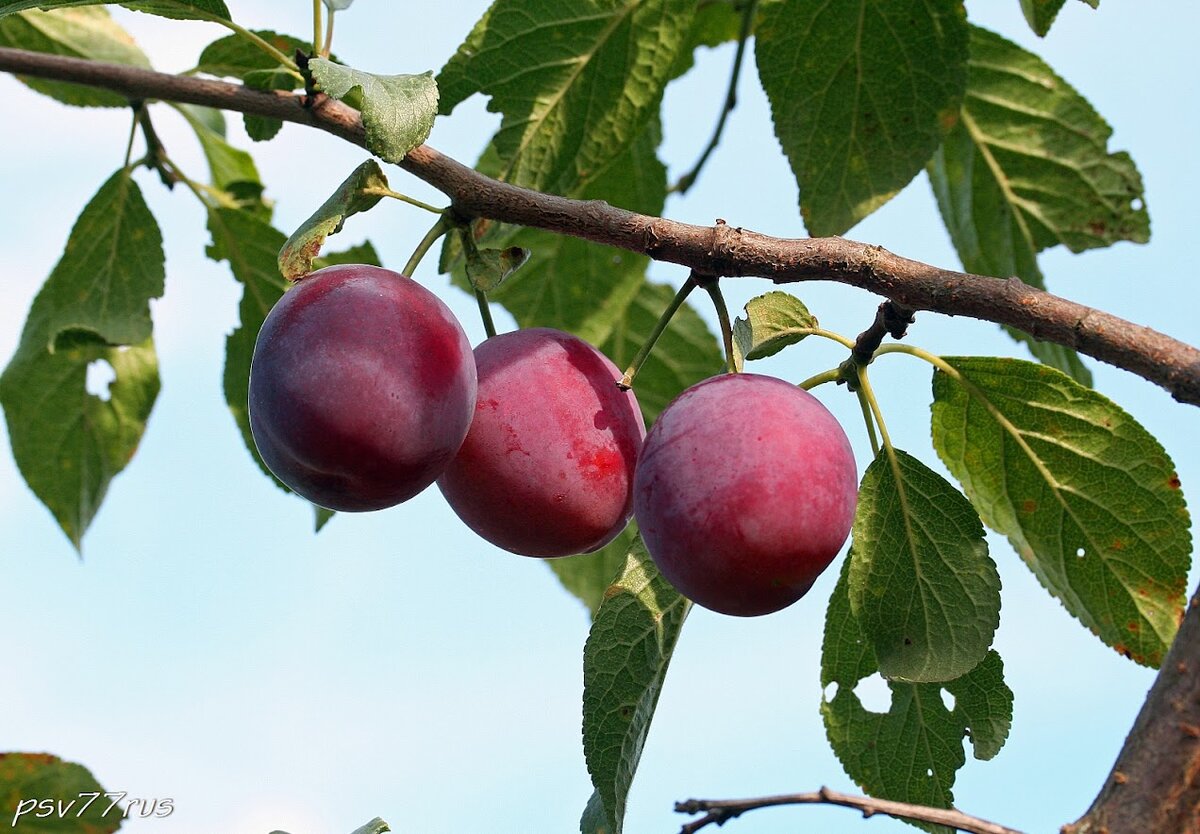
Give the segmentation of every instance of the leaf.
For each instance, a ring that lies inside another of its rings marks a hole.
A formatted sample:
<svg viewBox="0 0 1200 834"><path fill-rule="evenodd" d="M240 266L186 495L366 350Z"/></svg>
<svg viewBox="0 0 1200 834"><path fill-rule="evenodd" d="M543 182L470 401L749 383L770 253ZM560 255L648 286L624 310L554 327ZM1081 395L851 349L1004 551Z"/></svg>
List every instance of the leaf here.
<svg viewBox="0 0 1200 834"><path fill-rule="evenodd" d="M743 10L737 7L735 0L718 0L706 4L698 5L684 47L681 51L671 74L672 80L686 74L694 65L696 50L702 46L712 48L731 41L737 41L740 33Z"/></svg>
<svg viewBox="0 0 1200 834"><path fill-rule="evenodd" d="M691 306L685 304L678 310L637 376L634 389L648 427L671 400L686 388L723 370L724 360L720 346L704 322ZM641 284L635 296L600 348L619 368L626 368L649 335L676 293L669 285L646 282Z"/></svg>
<svg viewBox="0 0 1200 834"><path fill-rule="evenodd" d="M466 273L469 281L474 288L485 293L494 291L507 278L529 259L530 250L514 246L501 249L468 247L465 266Z"/></svg>
<svg viewBox="0 0 1200 834"><path fill-rule="evenodd" d="M276 60L255 44L238 34L231 34L212 42L203 49L198 60L196 71L216 76L244 79L251 73L275 70L280 66ZM268 30L251 30L255 34L285 55L292 56L296 51L307 52L312 46L302 39ZM303 82L291 75L284 73L292 84L286 89L294 89L303 86Z"/></svg>
<svg viewBox="0 0 1200 834"><path fill-rule="evenodd" d="M287 240L278 252L278 268L283 277L293 282L312 271L314 262L327 236L340 232L347 217L372 209L382 198L382 194L366 194L365 189L388 189L388 182L377 162L371 158L357 167L338 187L335 191Z"/></svg>
<svg viewBox="0 0 1200 834"><path fill-rule="evenodd" d="M626 558L637 535L636 524L632 521L614 540L604 547L591 553L577 555L564 558L547 560L547 564L565 588L580 600L594 617L603 600L605 592L614 581L626 562Z"/></svg>
<svg viewBox="0 0 1200 834"><path fill-rule="evenodd" d="M551 193L571 195L608 168L658 112L662 93L683 46L694 14L695 0L496 0L437 77L442 94L441 112L448 115L460 102L479 91L491 97L489 109L505 114L495 139L499 179Z"/></svg>
<svg viewBox="0 0 1200 834"><path fill-rule="evenodd" d="M571 332L596 345L608 338L643 284L649 258L627 251L545 231L491 226L480 241L490 246L518 246L531 251L530 259L489 297L509 310L521 327L551 327ZM655 154L661 137L657 117L646 126L636 140L601 173L572 196L587 200L601 199L640 213L655 215L662 213L666 192L666 170ZM456 284L471 290L449 238L442 255L442 270L454 270ZM493 147L486 150L478 166L484 173L495 174L498 164Z"/></svg>
<svg viewBox="0 0 1200 834"><path fill-rule="evenodd" d="M175 19L209 19L216 17L226 20L232 19L223 0L139 0L135 2L126 2L118 4L130 9ZM0 0L0 17L25 10L36 8L46 10L106 4L106 0Z"/></svg>
<svg viewBox="0 0 1200 834"><path fill-rule="evenodd" d="M1042 37L1046 35L1066 0L1020 0L1022 10L1027 21L1035 33ZM1081 0L1093 9L1097 8L1100 0Z"/></svg>
<svg viewBox="0 0 1200 834"><path fill-rule="evenodd" d="M0 404L4 406L14 458L31 489L48 508L77 549L112 480L128 464L140 440L159 388L157 362L151 338L150 300L163 294L164 260L160 231L129 171L120 170L104 183L76 220L62 256L33 303L15 355L0 378ZM116 375L105 398L87 392L88 365L105 361Z"/></svg>
<svg viewBox="0 0 1200 834"><path fill-rule="evenodd" d="M289 91L296 88L296 79L289 73L277 70L254 70L245 75L243 82L249 88L261 90L278 90ZM277 118L243 114L243 122L247 133L254 142L271 140L283 128L283 121Z"/></svg>
<svg viewBox="0 0 1200 834"><path fill-rule="evenodd" d="M761 81L770 101L775 131L799 183L801 215L812 236L840 235L890 199L916 175L940 143L942 133L957 112L966 82L967 26L962 3L955 0L859 0L841 3L820 3L809 0L784 0L763 5L756 32L756 55Z"/></svg>
<svg viewBox="0 0 1200 834"><path fill-rule="evenodd" d="M875 659L868 641L851 609L848 575L852 561L847 559L830 600L822 648L821 686L826 690L820 707L830 744L849 777L874 797L948 809L953 803L952 789L958 770L966 763L962 740L969 735L977 758L991 758L1002 746L1011 723L1013 695L1004 682L1001 658L992 650L978 666L960 678L942 684L888 682L892 700L888 713L880 714L865 709L854 691L859 682L876 672ZM956 697L953 710L947 708L940 693L943 687ZM921 824L926 831L950 833L945 827ZM827 696L831 685L836 685L833 697Z"/></svg>
<svg viewBox="0 0 1200 834"><path fill-rule="evenodd" d="M263 185L258 171L250 154L229 144L225 139L224 117L221 111L190 105L180 105L176 108L184 117L198 138L210 169L212 185L240 208L261 214L265 219L269 219L271 212L270 206L262 199Z"/></svg>
<svg viewBox="0 0 1200 834"><path fill-rule="evenodd" d="M64 761L57 756L41 753L0 753L0 819L14 829L31 834L111 834L119 829L123 821L124 808L112 806L113 794L106 796L104 789L86 768L81 765ZM44 800L55 802L51 814L39 818L36 803Z"/></svg>
<svg viewBox="0 0 1200 834"><path fill-rule="evenodd" d="M604 595L604 601L596 613L584 651L583 740L588 769L602 804L610 834L621 834L626 797L634 775L678 636L691 605L659 575L639 538L630 549L622 573Z"/></svg>
<svg viewBox="0 0 1200 834"><path fill-rule="evenodd" d="M323 0L326 7L332 12L341 11L349 8L352 4L354 0Z"/></svg>
<svg viewBox="0 0 1200 834"><path fill-rule="evenodd" d="M750 300L745 306L746 318L736 317L733 326L733 343L736 366L740 370L745 360L763 358L776 354L786 346L800 341L808 335L807 330L818 327L818 321L800 300L786 292L772 291Z"/></svg>
<svg viewBox="0 0 1200 834"><path fill-rule="evenodd" d="M126 31L114 21L102 6L44 12L27 11L0 18L0 46L58 55L117 63L149 69L149 60ZM20 80L32 89L66 104L79 106L128 107L129 99L121 94L82 85L18 76Z"/></svg>
<svg viewBox="0 0 1200 834"><path fill-rule="evenodd" d="M944 357L948 369L933 374L932 440L942 461L960 482L986 524L1006 536L1046 588L1103 641L1140 664L1158 667L1182 617L1190 557L1189 519L1172 462L1159 443L1129 415L1105 397L1048 367L1020 360L977 357Z"/></svg>
<svg viewBox="0 0 1200 834"><path fill-rule="evenodd" d="M431 72L414 75L378 75L361 71L321 58L314 58L307 63L314 79L322 91L336 99L342 99L355 90L361 91L362 103L361 108L368 150L388 162L398 163L414 148L422 144L430 133L438 108L438 89Z"/></svg>
<svg viewBox="0 0 1200 834"><path fill-rule="evenodd" d="M1144 243L1150 235L1140 175L1127 153L1107 153L1111 130L1085 99L1032 54L986 30L972 26L968 87L960 118L926 168L939 209L964 268L973 273L1005 278L1014 275L1041 289L1046 285L1036 259L1039 251L1061 243L1076 252L1125 240ZM1027 344L1037 358L1090 385L1091 379L1075 352L1008 331Z"/></svg>
<svg viewBox="0 0 1200 834"><path fill-rule="evenodd" d="M391 830L387 823L380 818L377 817L366 824L355 830L352 834L384 834L384 832L390 832ZM344 0L345 4L342 8L350 4Z"/></svg>
<svg viewBox="0 0 1200 834"><path fill-rule="evenodd" d="M848 575L852 610L874 652L881 673L886 679L913 682L948 681L967 673L984 659L999 623L1000 582L996 567L988 555L982 524L970 503L943 478L901 450L883 450L864 473L852 533L853 556Z"/></svg>

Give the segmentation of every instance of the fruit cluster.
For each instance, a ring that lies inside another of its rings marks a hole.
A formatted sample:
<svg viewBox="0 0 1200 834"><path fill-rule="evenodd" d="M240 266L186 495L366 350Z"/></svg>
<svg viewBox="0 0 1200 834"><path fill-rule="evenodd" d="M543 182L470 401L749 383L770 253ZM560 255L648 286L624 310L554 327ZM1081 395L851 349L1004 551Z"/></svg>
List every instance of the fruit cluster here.
<svg viewBox="0 0 1200 834"><path fill-rule="evenodd" d="M752 374L718 375L686 390L663 411L648 435L634 393L617 387L620 372L601 352L573 335L539 327L490 337L473 351L458 321L438 298L409 278L374 266L344 265L319 270L301 280L272 309L258 335L250 377L249 410L253 438L266 465L284 484L319 506L342 511L376 510L408 500L436 481L449 504L470 529L503 549L529 556L552 557L591 552L612 541L635 515L648 551L663 575L683 594L709 609L747 617L779 610L800 598L839 551L849 531L855 508L857 472L848 440L833 416L811 395L781 380Z"/></svg>

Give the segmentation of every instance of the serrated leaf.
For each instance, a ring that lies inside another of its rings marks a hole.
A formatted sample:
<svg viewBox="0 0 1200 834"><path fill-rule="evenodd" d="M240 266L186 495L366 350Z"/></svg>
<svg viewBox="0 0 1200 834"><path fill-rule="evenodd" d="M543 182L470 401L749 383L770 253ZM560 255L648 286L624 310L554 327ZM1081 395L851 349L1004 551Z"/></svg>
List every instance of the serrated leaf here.
<svg viewBox="0 0 1200 834"><path fill-rule="evenodd" d="M255 44L238 34L232 34L214 41L205 47L199 57L196 70L210 75L243 79L250 73L275 70L280 66L275 59ZM255 34L285 55L292 56L298 51L307 52L311 45L299 38L269 30L251 30ZM292 89L303 86L303 82L291 74L287 74Z"/></svg>
<svg viewBox="0 0 1200 834"><path fill-rule="evenodd" d="M578 598L594 617L603 600L605 592L616 579L637 536L636 523L632 522L609 544L594 552L557 559L547 560L547 564L557 577L566 590Z"/></svg>
<svg viewBox="0 0 1200 834"><path fill-rule="evenodd" d="M125 2L118 4L132 10L145 12L175 19L208 19L214 16L227 20L231 19L227 8L222 0L141 0L137 2ZM30 9L48 10L110 4L105 0L0 0L0 17Z"/></svg>
<svg viewBox="0 0 1200 834"><path fill-rule="evenodd" d="M965 270L1004 278L1015 275L1035 287L1045 287L1036 253L1060 243L1076 252L1125 240L1145 243L1150 233L1140 176L1128 154L1107 152L1111 129L1083 98L1036 56L986 30L972 26L968 85L960 121L948 134L927 168L939 209ZM1036 357L1090 385L1090 375L1074 352L1010 332L1028 344Z"/></svg>
<svg viewBox="0 0 1200 834"><path fill-rule="evenodd" d="M26 11L0 18L0 46L58 55L117 63L149 69L149 60L126 31L114 21L103 7L85 7L44 12ZM68 105L110 107L128 107L129 99L117 93L82 85L18 76L30 88Z"/></svg>
<svg viewBox="0 0 1200 834"><path fill-rule="evenodd" d="M986 524L1006 536L1045 587L1104 642L1138 663L1158 667L1183 615L1191 542L1189 519L1172 461L1157 441L1127 413L1105 397L1050 368L1023 360L976 357L944 357L953 373L939 370L933 375L933 443L945 465L961 483Z"/></svg>
<svg viewBox="0 0 1200 834"><path fill-rule="evenodd" d="M279 70L254 70L246 73L243 79L243 84L249 88L268 91L275 90L291 91L296 87L296 79L289 73ZM271 140L283 128L283 121L277 118L243 114L243 121L248 137L257 142Z"/></svg>
<svg viewBox="0 0 1200 834"><path fill-rule="evenodd" d="M340 232L346 219L354 214L370 210L383 198L381 193L363 193L368 189L384 190L388 188L388 180L376 161L369 159L357 167L338 187L335 191L287 240L278 252L278 270L287 280L297 280L312 271L314 262L327 236Z"/></svg>
<svg viewBox="0 0 1200 834"><path fill-rule="evenodd" d="M603 603L597 611L584 650L583 741L588 770L601 801L611 834L621 834L626 797L635 773L678 636L691 605L660 576L638 538L630 548L622 573L605 593Z"/></svg>
<svg viewBox="0 0 1200 834"><path fill-rule="evenodd" d="M313 58L308 65L314 79L322 91L334 98L343 99L357 89L362 97L361 108L368 150L388 162L398 163L414 148L422 144L428 136L438 111L438 88L431 71L420 74L380 75L364 72L321 58Z"/></svg>
<svg viewBox="0 0 1200 834"><path fill-rule="evenodd" d="M163 294L164 260L160 231L129 171L120 170L104 183L76 220L62 256L32 304L16 353L0 378L0 404L4 406L14 458L31 489L48 508L77 549L112 480L135 453L159 388L148 301ZM88 365L105 361L116 374L105 399L87 392Z"/></svg>
<svg viewBox="0 0 1200 834"><path fill-rule="evenodd" d="M808 334L808 330L818 327L818 321L798 298L783 291L773 291L750 300L744 307L746 316L736 318L733 324L733 343L735 364L740 371L746 359L759 359L774 355L788 345L801 341Z"/></svg>
<svg viewBox="0 0 1200 834"><path fill-rule="evenodd" d="M837 684L833 697L822 697L821 712L831 746L849 776L872 796L934 807L950 808L953 801L952 789L958 770L965 764L964 737L971 737L977 758L991 758L1002 745L1011 722L1013 695L1003 681L1003 666L994 650L978 666L956 680L940 684L888 682L892 700L887 714L875 713L865 709L853 689L877 670L870 643L852 611L849 588L850 560L846 561L830 600L822 646L821 687ZM954 710L946 709L940 690L944 688L956 696ZM950 833L947 828L920 823L926 831Z"/></svg>
<svg viewBox="0 0 1200 834"><path fill-rule="evenodd" d="M499 179L561 195L571 195L607 168L657 114L663 90L685 42L694 12L694 0L565 0L553 3L522 0L499 0L490 7L438 77L444 114L478 91L491 97L490 109L505 115L493 142L498 153Z"/></svg>
<svg viewBox="0 0 1200 834"><path fill-rule="evenodd" d="M881 673L886 679L913 682L949 681L969 672L983 660L999 623L1000 581L995 564L988 554L982 525L974 508L950 483L904 451L884 449L863 475L852 533L852 556L849 577L852 610L872 647Z"/></svg>
<svg viewBox="0 0 1200 834"><path fill-rule="evenodd" d="M604 808L604 804L599 792L594 790L587 803L581 816L580 829L581 834L612 834Z"/></svg>
<svg viewBox="0 0 1200 834"><path fill-rule="evenodd" d="M685 304L678 310L640 371L634 383L634 389L648 427L673 398L693 384L722 371L725 362L720 346L705 323L690 305ZM620 369L626 368L650 334L675 294L672 286L650 282L644 282L600 348Z"/></svg>
<svg viewBox="0 0 1200 834"><path fill-rule="evenodd" d="M245 210L259 213L269 220L271 208L262 200L263 186L258 170L250 154L229 144L225 139L224 117L221 111L190 105L178 105L177 110L182 114L197 137L210 168L211 182L214 188L224 193L230 202Z"/></svg>
<svg viewBox="0 0 1200 834"><path fill-rule="evenodd" d="M105 796L104 789L86 768L78 764L64 761L57 756L41 753L0 753L0 818L14 829L31 834L110 834L120 828L124 818L121 808L111 808L112 802ZM39 818L36 810L29 807L29 800L54 800L56 813Z"/></svg>
<svg viewBox="0 0 1200 834"><path fill-rule="evenodd" d="M800 209L806 227L813 236L840 235L894 196L918 173L941 141L941 134L958 110L966 81L967 25L961 0L859 0L841 3L820 3L813 0L784 0L763 5L756 31L756 55L761 81L770 101L775 130L800 187Z"/></svg>
<svg viewBox="0 0 1200 834"><path fill-rule="evenodd" d="M479 245L516 246L530 250L530 260L489 297L509 310L521 327L551 327L569 331L596 345L607 339L643 283L649 258L623 250L536 229L489 226ZM586 200L601 199L630 210L653 215L661 214L666 194L666 170L655 154L661 137L657 120L653 118L633 143L610 164L609 168L570 196ZM461 250L449 237L442 256L442 270L454 272L454 282L470 291L461 263ZM496 174L499 163L491 146L479 161L478 168L485 173Z"/></svg>

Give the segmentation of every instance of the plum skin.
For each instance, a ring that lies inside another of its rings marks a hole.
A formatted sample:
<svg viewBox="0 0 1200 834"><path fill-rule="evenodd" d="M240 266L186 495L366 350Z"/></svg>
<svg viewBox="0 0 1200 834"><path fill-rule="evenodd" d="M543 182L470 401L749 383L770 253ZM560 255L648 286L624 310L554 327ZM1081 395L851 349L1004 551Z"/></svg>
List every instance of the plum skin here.
<svg viewBox="0 0 1200 834"><path fill-rule="evenodd" d="M801 598L841 549L850 530L857 502L857 474L852 449L840 424L814 396L782 380L754 374L728 374L708 379L684 391L663 411L646 438L636 474L634 492L635 514L645 545L660 572L680 593L712 611L739 616L755 616L780 610Z"/></svg>
<svg viewBox="0 0 1200 834"><path fill-rule="evenodd" d="M453 510L475 533L504 550L527 556L554 557L593 551L608 543L624 529L632 512L632 482L637 458L646 430L634 393L616 387L621 374L609 359L588 343L566 332L545 328L528 328L489 338L474 350L479 379L477 409L465 442L437 483Z"/></svg>
<svg viewBox="0 0 1200 834"><path fill-rule="evenodd" d="M337 265L311 273L286 292L268 314L256 341L250 375L248 408L253 439L266 466L287 486L317 505L339 511L369 511L389 507L413 497L436 479L457 451L469 427L475 404L476 374L469 341L450 309L425 288L399 273L367 265Z"/></svg>

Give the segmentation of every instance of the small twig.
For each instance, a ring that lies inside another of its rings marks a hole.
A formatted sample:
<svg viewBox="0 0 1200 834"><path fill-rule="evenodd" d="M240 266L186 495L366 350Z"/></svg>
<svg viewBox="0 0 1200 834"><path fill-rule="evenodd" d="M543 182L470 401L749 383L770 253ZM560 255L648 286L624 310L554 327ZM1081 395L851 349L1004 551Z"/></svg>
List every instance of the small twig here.
<svg viewBox="0 0 1200 834"><path fill-rule="evenodd" d="M766 807L800 804L829 804L852 808L860 811L865 819L878 814L902 819L943 825L974 834L1022 834L1018 830L972 816L953 809L944 809L841 793L821 786L820 791L740 800L689 800L675 804L675 812L689 814L705 813L705 816L684 825L679 834L694 834L710 824L721 825L747 811Z"/></svg>
<svg viewBox="0 0 1200 834"><path fill-rule="evenodd" d="M907 333L908 325L914 322L914 311L891 300L880 303L873 322L869 328L858 335L852 353L853 360L861 365L869 364L880 346L885 335L889 335L895 339L902 339Z"/></svg>

